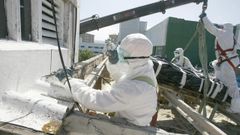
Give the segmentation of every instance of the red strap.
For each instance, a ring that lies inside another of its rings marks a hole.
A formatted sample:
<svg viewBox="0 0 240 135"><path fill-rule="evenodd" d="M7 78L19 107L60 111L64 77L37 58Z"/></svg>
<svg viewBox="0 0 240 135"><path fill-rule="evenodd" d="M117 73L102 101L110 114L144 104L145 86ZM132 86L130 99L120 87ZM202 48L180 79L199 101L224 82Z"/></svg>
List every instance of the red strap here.
<svg viewBox="0 0 240 135"><path fill-rule="evenodd" d="M219 55L223 55L223 53L225 53L229 51L230 52L234 50L234 48L230 48L225 50L222 49L221 54ZM219 50L218 46L215 50ZM218 42L217 43L218 45Z"/></svg>
<svg viewBox="0 0 240 135"><path fill-rule="evenodd" d="M218 42L217 41L216 50L218 50L220 52L220 56L221 54L224 58L225 56L225 58L231 67L235 70L235 66L234 65L228 58L226 53L226 49L225 52L220 46ZM229 50L229 49L228 48L228 50ZM233 49L232 48L232 50L233 50Z"/></svg>
<svg viewBox="0 0 240 135"><path fill-rule="evenodd" d="M158 111L152 116L152 119L150 123L150 126L155 127L157 127L157 123Z"/></svg>

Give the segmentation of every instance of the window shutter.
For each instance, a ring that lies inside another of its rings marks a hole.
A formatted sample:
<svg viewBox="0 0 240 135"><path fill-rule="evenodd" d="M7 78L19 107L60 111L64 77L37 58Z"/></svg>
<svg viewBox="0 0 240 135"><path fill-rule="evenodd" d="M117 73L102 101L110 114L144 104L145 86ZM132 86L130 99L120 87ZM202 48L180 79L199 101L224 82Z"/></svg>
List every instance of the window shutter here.
<svg viewBox="0 0 240 135"><path fill-rule="evenodd" d="M48 43L52 44L57 45L57 40L55 26L53 15L53 10L51 2L51 0L42 0L42 39L43 43ZM60 9L58 5L57 1L54 1L55 11L56 12L57 26L58 26L60 19L59 12L60 14ZM58 28L58 33L59 31L59 26Z"/></svg>
<svg viewBox="0 0 240 135"><path fill-rule="evenodd" d="M0 0L0 38L6 38L7 34L7 25L6 18L5 8L4 4L5 6L4 0Z"/></svg>

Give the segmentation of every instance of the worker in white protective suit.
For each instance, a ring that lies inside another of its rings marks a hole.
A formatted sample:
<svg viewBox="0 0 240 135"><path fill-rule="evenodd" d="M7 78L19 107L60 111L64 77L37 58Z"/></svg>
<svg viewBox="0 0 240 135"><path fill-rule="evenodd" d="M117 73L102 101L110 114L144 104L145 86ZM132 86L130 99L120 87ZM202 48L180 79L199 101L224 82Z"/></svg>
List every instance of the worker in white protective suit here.
<svg viewBox="0 0 240 135"><path fill-rule="evenodd" d="M203 22L206 29L212 34L216 37L215 44L216 63L217 67L215 67L215 73L220 81L222 81L228 88L228 95L232 97L231 104L230 108L227 110L233 113L240 113L240 96L239 89L237 83L235 71L236 68L239 64L239 60L236 47L235 46L234 42L233 25L228 23L223 25L221 28L216 27L215 25L211 23L209 19L207 18L205 13L201 13L200 17Z"/></svg>
<svg viewBox="0 0 240 135"><path fill-rule="evenodd" d="M171 63L173 63L177 65L178 66L182 67L183 69L187 69L195 73L199 72L199 71L195 69L192 65L190 61L187 57L184 56L184 50L181 48L176 48L174 52L174 57L171 61Z"/></svg>
<svg viewBox="0 0 240 135"><path fill-rule="evenodd" d="M110 56L106 66L111 76L115 81L110 90L98 90L91 88L85 84L83 80L77 79L70 79L70 83L72 88L72 95L75 101L79 103L87 108L98 111L105 112L116 112L116 116L124 118L129 122L141 126L148 126L153 116L156 112L157 102L157 90L156 92L157 84L152 61L150 61L149 57L152 53L153 46L148 38L141 34L130 34L122 40L121 44L119 45L115 51L117 53L117 57L113 58Z"/></svg>

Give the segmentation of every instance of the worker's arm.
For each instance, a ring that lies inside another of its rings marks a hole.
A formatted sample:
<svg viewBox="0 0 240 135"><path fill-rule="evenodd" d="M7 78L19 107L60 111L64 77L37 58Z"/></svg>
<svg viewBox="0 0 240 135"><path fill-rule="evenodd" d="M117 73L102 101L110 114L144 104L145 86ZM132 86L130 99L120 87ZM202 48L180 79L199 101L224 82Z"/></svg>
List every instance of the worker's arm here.
<svg viewBox="0 0 240 135"><path fill-rule="evenodd" d="M171 63L175 63L175 58L176 60L175 56L173 59L172 57Z"/></svg>
<svg viewBox="0 0 240 135"><path fill-rule="evenodd" d="M71 79L70 81L72 88L72 92L74 100L81 104L87 108L98 111L105 112L115 112L119 111L124 110L128 107L129 101L129 100L125 99L128 97L123 93L121 93L121 90L98 90L91 88L88 86L82 81L78 79Z"/></svg>
<svg viewBox="0 0 240 135"><path fill-rule="evenodd" d="M187 57L184 57L187 67L188 65L188 69L190 69L192 71L198 73L196 72L200 72L194 68L190 61Z"/></svg>
<svg viewBox="0 0 240 135"><path fill-rule="evenodd" d="M214 25L206 16L202 18L202 20L204 24L205 27L208 31L209 32L214 35L217 36L220 30L215 26Z"/></svg>

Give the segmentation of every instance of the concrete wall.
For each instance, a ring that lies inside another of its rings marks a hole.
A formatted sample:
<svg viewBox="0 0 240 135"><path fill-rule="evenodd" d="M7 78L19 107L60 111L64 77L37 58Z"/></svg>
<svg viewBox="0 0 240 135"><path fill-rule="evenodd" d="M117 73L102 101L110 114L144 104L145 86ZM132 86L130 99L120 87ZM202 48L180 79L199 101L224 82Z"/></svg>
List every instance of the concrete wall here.
<svg viewBox="0 0 240 135"><path fill-rule="evenodd" d="M154 26L148 30L146 31L145 35L150 39L154 46L165 46L166 44L167 33L168 23L168 18L166 19L160 23Z"/></svg>
<svg viewBox="0 0 240 135"><path fill-rule="evenodd" d="M133 20L126 21L122 23L121 22L119 28L118 41L120 41L126 36L133 33L140 33L144 34L145 30L146 32L147 22L143 22L139 20L141 19L137 18L135 19L131 19Z"/></svg>
<svg viewBox="0 0 240 135"><path fill-rule="evenodd" d="M57 48L56 46L41 44L41 45L36 43L30 42L22 42L8 41L0 40L0 77L1 75L0 84L0 91L11 90L20 91L20 92L28 90L35 82L38 79L42 76L47 75L56 70L62 67L61 64ZM65 65L69 67L69 59L67 59L67 55L68 51L67 49L62 49Z"/></svg>

